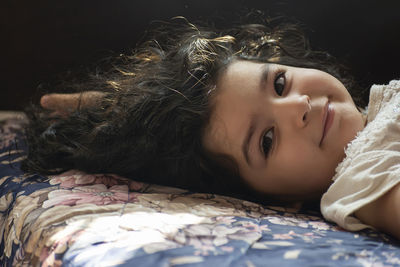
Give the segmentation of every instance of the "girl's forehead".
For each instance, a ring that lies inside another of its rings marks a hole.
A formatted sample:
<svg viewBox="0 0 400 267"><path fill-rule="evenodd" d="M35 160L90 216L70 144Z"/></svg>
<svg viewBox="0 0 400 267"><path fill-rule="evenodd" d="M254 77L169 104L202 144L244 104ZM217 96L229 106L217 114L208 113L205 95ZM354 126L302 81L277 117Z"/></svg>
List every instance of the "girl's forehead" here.
<svg viewBox="0 0 400 267"><path fill-rule="evenodd" d="M253 109L252 104L256 99L258 90L254 90L254 87L259 86L259 77L265 64L248 61L236 61L229 65L225 72L221 76L217 84L216 92L212 100L212 110L209 122L205 129L203 141L205 147L213 152L229 154L235 158L240 158L241 144L244 135L244 131L248 126L249 122L249 118Z"/></svg>

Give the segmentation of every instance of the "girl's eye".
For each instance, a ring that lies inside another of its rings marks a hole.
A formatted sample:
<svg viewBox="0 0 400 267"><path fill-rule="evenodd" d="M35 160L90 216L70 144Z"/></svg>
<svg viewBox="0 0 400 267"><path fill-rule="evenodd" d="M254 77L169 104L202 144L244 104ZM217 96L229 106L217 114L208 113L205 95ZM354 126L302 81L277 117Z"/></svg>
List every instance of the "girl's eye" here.
<svg viewBox="0 0 400 267"><path fill-rule="evenodd" d="M276 92L279 96L283 96L282 95L284 91L286 79L285 74L284 72L281 72L277 74L275 79L274 82L274 88Z"/></svg>
<svg viewBox="0 0 400 267"><path fill-rule="evenodd" d="M269 153L271 149L273 140L273 136L274 132L273 128L272 128L266 132L262 138L262 150L265 156L267 156Z"/></svg>

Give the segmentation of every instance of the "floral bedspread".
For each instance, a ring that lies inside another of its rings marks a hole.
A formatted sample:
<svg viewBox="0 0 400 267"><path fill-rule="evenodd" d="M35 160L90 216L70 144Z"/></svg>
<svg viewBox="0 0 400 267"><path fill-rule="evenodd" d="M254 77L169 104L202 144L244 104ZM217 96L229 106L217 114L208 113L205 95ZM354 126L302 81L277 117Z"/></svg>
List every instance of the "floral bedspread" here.
<svg viewBox="0 0 400 267"><path fill-rule="evenodd" d="M14 119L2 123L0 130L0 266L221 266L400 266L400 244L385 235L371 230L355 233L347 232L332 224L325 222L319 214L303 212L280 207L269 207L233 198L209 194L197 194L178 189L140 183L113 175L98 174L90 175L74 170L55 176L26 175L20 170L19 165L24 156L25 148L18 135L21 129L20 123Z"/></svg>

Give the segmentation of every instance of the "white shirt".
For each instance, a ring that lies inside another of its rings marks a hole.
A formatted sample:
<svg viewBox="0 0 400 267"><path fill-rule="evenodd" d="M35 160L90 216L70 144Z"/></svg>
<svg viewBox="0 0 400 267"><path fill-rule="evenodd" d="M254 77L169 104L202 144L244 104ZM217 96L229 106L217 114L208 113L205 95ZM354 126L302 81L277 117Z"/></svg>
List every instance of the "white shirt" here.
<svg viewBox="0 0 400 267"><path fill-rule="evenodd" d="M354 217L354 212L369 203L377 199L396 185L400 180L400 80L393 80L387 85L372 85L370 93L370 99L368 110L367 125L347 147L345 151L346 155L345 159L340 163L336 169L336 173L333 178L334 182L323 196L321 200L321 211L323 215L327 220L335 222L345 229L355 231L370 227Z"/></svg>

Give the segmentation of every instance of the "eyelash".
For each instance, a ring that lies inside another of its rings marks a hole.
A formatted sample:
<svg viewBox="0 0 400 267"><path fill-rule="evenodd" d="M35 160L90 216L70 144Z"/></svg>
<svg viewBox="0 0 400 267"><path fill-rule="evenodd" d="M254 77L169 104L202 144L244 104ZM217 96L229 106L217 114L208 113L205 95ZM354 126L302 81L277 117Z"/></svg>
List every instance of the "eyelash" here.
<svg viewBox="0 0 400 267"><path fill-rule="evenodd" d="M282 96L284 92L286 83L286 79L285 72L282 70L276 70L273 85L274 89L277 94L277 95ZM262 136L261 148L264 155L267 156L269 154L273 144L274 134L274 128L270 128L269 130L265 132ZM280 84L281 88L277 88L277 81L282 78L283 78L283 84Z"/></svg>

